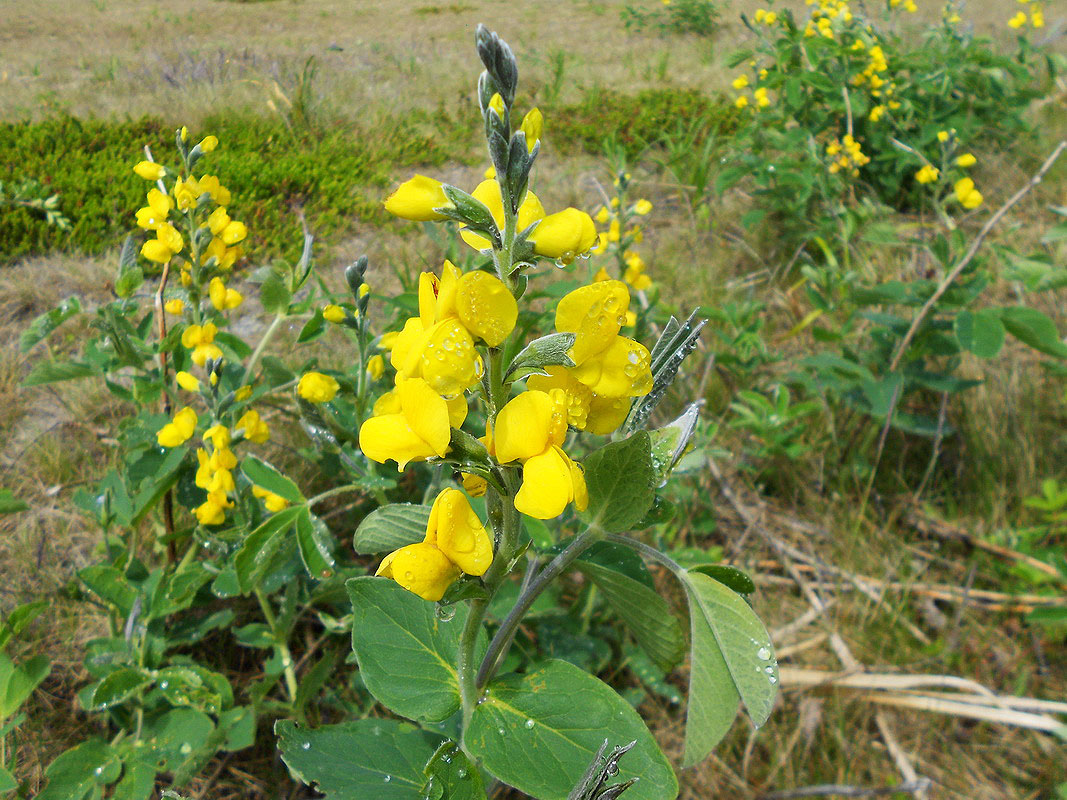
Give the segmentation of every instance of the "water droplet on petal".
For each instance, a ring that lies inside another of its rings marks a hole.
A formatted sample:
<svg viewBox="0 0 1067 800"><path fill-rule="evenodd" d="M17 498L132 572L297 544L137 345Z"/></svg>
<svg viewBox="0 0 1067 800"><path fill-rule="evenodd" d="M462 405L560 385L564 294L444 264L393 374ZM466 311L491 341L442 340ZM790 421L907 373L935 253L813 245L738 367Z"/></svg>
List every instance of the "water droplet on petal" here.
<svg viewBox="0 0 1067 800"><path fill-rule="evenodd" d="M308 741L306 741L302 743L301 748L306 751L311 749L311 743Z"/></svg>

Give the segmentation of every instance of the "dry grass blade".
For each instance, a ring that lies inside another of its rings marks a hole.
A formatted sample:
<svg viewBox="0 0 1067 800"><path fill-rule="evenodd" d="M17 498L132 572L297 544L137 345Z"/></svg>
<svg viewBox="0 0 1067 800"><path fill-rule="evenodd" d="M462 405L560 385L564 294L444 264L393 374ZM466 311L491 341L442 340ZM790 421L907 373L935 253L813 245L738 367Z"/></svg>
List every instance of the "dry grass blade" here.
<svg viewBox="0 0 1067 800"><path fill-rule="evenodd" d="M828 796L851 797L871 797L890 796L902 793L917 794L926 790L930 784L929 780L924 779L919 781L905 783L897 786L877 787L859 787L840 784L824 784L779 791L760 795L758 800L790 800L797 798Z"/></svg>

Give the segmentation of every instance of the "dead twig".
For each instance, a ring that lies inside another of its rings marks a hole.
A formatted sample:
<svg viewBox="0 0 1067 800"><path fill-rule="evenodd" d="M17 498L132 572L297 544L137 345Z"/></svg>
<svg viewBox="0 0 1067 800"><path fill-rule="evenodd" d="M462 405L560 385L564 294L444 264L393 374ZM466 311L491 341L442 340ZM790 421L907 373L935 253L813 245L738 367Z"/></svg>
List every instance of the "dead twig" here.
<svg viewBox="0 0 1067 800"><path fill-rule="evenodd" d="M929 788L931 782L925 778L918 781L905 783L897 786L885 787L859 787L841 784L824 784L766 793L759 796L758 800L790 800L797 798L825 796L858 797L874 797L889 796L901 793L920 794Z"/></svg>

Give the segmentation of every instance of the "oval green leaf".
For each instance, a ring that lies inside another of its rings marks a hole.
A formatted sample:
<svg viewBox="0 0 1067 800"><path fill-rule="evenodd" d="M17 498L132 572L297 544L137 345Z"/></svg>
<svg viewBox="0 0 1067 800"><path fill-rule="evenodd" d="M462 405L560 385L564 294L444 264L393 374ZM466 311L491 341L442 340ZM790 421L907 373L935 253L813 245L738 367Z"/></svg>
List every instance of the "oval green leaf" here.
<svg viewBox="0 0 1067 800"><path fill-rule="evenodd" d="M641 778L626 794L627 800L674 800L679 790L673 770L634 708L612 689L593 676L568 662L552 660L524 675L508 674L491 683L485 700L476 707L465 738L467 748L496 778L540 800L565 800L607 738L610 745L638 742L620 763L619 782L635 776Z"/></svg>

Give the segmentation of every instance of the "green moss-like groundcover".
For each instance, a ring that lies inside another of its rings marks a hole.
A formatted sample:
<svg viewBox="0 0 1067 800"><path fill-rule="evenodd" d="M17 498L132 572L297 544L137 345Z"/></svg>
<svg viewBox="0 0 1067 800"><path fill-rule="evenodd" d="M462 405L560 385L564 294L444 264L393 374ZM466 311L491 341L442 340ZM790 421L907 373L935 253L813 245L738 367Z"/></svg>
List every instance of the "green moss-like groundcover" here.
<svg viewBox="0 0 1067 800"><path fill-rule="evenodd" d="M231 213L250 227L250 246L258 256L297 255L302 242L300 215L319 239L328 242L356 219L383 222L380 200L390 184L407 176L413 167L436 166L450 160L468 160L478 118L465 114L417 113L404 118L380 120L368 128L345 122L322 124L316 132L294 133L279 119L240 114L209 118L195 135L216 134L221 145L203 161L205 172L217 175L233 194ZM39 180L49 193L60 193L60 208L73 224L68 233L49 226L41 216L24 208L0 208L0 263L58 250L96 254L116 245L134 226L134 211L143 204L148 184L131 172L147 144L156 160L166 164L174 161L174 133L177 123L154 118L107 120L61 116L38 121L0 123L0 181ZM720 128L732 118L723 101L691 90L659 89L625 95L591 88L578 103L544 110L549 121L546 134L559 149L599 152L609 134L633 156L680 124L703 118Z"/></svg>

